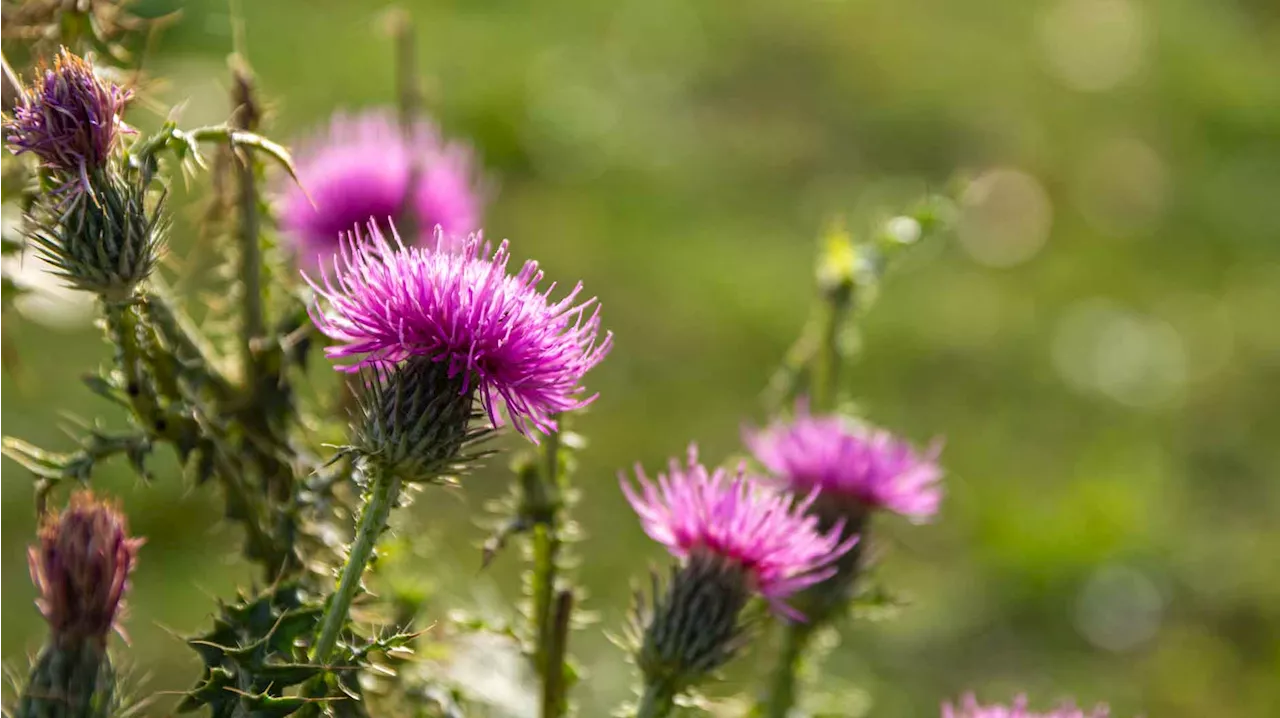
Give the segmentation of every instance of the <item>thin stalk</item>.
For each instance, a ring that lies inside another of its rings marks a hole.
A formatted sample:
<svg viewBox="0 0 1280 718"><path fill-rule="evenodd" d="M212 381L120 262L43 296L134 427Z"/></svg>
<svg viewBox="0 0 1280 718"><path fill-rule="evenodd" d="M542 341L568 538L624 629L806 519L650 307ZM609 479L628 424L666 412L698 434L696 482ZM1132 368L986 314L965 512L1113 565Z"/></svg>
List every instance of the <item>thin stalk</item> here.
<svg viewBox="0 0 1280 718"><path fill-rule="evenodd" d="M367 500L362 508L354 540L336 590L327 607L320 625L319 636L311 652L311 661L322 664L330 659L340 634L347 621L349 609L359 588L364 570L373 556L376 542L386 528L390 514L400 493L401 483L400 477L372 467L370 478L371 483Z"/></svg>
<svg viewBox="0 0 1280 718"><path fill-rule="evenodd" d="M559 718L564 715L567 704L563 666L566 656L571 617L574 601L573 591L567 588L557 594L549 642L547 646L547 665L549 669L544 679L541 709L541 718Z"/></svg>
<svg viewBox="0 0 1280 718"><path fill-rule="evenodd" d="M395 61L397 89L397 104L399 127L406 146L414 147L416 128L422 102L421 84L417 70L417 58L414 27L411 14L407 10L397 9L391 17L391 29L394 39L396 55ZM414 155L409 167L409 175L404 199L396 220L396 228L404 237L416 237L421 229L418 225L419 219L414 212L415 202L421 169L418 157Z"/></svg>
<svg viewBox="0 0 1280 718"><path fill-rule="evenodd" d="M795 702L797 677L804 652L813 633L814 625L809 623L787 622L783 630L779 661L770 679L770 686L763 712L763 718L786 718Z"/></svg>
<svg viewBox="0 0 1280 718"><path fill-rule="evenodd" d="M540 449L543 464L535 479L534 495L526 496L535 511L535 525L533 531L533 625L535 639L535 665L545 681L561 667L548 661L548 647L553 631L551 612L558 568L557 561L561 544L559 536L559 456L560 436L558 430L547 435Z"/></svg>
<svg viewBox="0 0 1280 718"><path fill-rule="evenodd" d="M811 399L815 411L824 412L836 409L841 392L842 370L846 357L842 339L854 301L854 289L852 284L843 284L831 289L825 298L822 311L821 332L815 364L813 387Z"/></svg>
<svg viewBox="0 0 1280 718"><path fill-rule="evenodd" d="M636 718L664 718L670 714L674 707L675 692L670 685L664 682L646 683L636 714Z"/></svg>
<svg viewBox="0 0 1280 718"><path fill-rule="evenodd" d="M257 181L252 154L237 147L232 140L232 152L238 160L235 164L237 186L239 259L237 268L241 286L240 325L241 377L251 397L256 395L261 378L257 358L257 348L266 332L263 302L262 269ZM235 106L234 124L237 129L252 131L257 123L257 110L253 95L252 83L247 68L236 62L233 66L233 102Z"/></svg>

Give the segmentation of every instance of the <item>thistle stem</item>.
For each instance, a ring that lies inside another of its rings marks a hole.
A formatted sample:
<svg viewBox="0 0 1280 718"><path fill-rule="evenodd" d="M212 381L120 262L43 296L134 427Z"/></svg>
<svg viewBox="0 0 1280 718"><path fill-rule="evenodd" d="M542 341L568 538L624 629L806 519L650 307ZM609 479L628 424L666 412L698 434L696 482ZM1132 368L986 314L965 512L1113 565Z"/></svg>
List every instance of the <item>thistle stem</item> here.
<svg viewBox="0 0 1280 718"><path fill-rule="evenodd" d="M395 475L375 468L371 470L368 498L361 511L354 540L336 590L328 605L321 621L318 638L312 650L311 660L318 663L325 663L330 659L342 629L347 623L348 612L360 585L363 572L373 556L376 542L387 526L390 513L400 493L401 479Z"/></svg>
<svg viewBox="0 0 1280 718"><path fill-rule="evenodd" d="M397 104L399 128L406 146L414 147L414 135L422 99L421 83L418 74L414 26L411 14L407 10L397 9L391 17L391 32L394 38L397 91ZM421 229L418 225L419 219L414 211L414 201L420 179L421 167L416 155L410 166L405 198L396 218L396 227L404 237L417 237Z"/></svg>
<svg viewBox="0 0 1280 718"><path fill-rule="evenodd" d="M566 698L563 665L566 656L571 614L574 602L574 595L570 588L557 593L554 613L552 617L549 643L546 647L546 664L549 669L544 677L541 712L541 718L559 718L564 714L567 703Z"/></svg>
<svg viewBox="0 0 1280 718"><path fill-rule="evenodd" d="M797 674L799 670L803 654L813 633L814 625L809 623L788 622L783 630L779 661L771 678L769 691L762 713L763 718L786 718L796 699Z"/></svg>
<svg viewBox="0 0 1280 718"><path fill-rule="evenodd" d="M533 532L533 629L535 637L535 665L545 681L561 667L548 661L548 646L553 630L551 611L557 576L557 560L560 547L559 528L558 490L560 481L559 460L560 434L554 430L545 439L541 448L542 467L540 472L529 472L532 486L526 485L526 499L535 517Z"/></svg>
<svg viewBox="0 0 1280 718"><path fill-rule="evenodd" d="M242 379L251 397L256 395L260 379L256 348L265 334L265 321L263 304L262 267L257 182L252 155L247 151L240 150L232 140L232 151L238 160L235 164L237 183L239 259L238 276L241 282L241 318L240 347L242 358ZM252 94L252 83L247 69L238 63L233 66L235 115L234 122L237 129L252 131L257 119L257 111Z"/></svg>
<svg viewBox="0 0 1280 718"><path fill-rule="evenodd" d="M852 284L841 284L830 289L826 296L822 312L821 334L815 364L813 390L811 400L816 411L832 411L838 406L841 389L841 370L846 359L844 346L841 337L854 304L854 289Z"/></svg>
<svg viewBox="0 0 1280 718"><path fill-rule="evenodd" d="M668 683L659 681L646 683L636 714L636 718L664 718L670 714L674 707L675 692Z"/></svg>

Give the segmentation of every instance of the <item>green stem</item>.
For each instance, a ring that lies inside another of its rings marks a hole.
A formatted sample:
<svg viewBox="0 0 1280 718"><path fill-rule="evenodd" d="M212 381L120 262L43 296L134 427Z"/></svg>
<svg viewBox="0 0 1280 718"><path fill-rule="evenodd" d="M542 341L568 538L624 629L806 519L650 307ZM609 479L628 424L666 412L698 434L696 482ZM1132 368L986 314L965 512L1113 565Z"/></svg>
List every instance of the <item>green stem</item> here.
<svg viewBox="0 0 1280 718"><path fill-rule="evenodd" d="M546 656L546 663L548 670L543 681L543 688L541 718L560 718L565 712L567 705L563 666L567 652L567 645L574 598L572 590L566 589L557 594Z"/></svg>
<svg viewBox="0 0 1280 718"><path fill-rule="evenodd" d="M841 370L845 360L845 348L841 339L853 304L854 290L852 284L842 284L831 289L824 301L820 340L815 364L813 390L810 400L815 412L826 412L836 410L840 395Z"/></svg>
<svg viewBox="0 0 1280 718"><path fill-rule="evenodd" d="M397 105L400 129L407 146L413 146L421 101L421 87L417 72L416 51L413 20L409 12L401 8L392 19L392 32L394 36L396 55ZM419 229L418 219L413 210L413 201L421 172L419 161L413 161L410 166L405 201L396 218L396 226L401 235L407 237L417 237Z"/></svg>
<svg viewBox="0 0 1280 718"><path fill-rule="evenodd" d="M674 707L675 692L669 684L662 682L646 683L635 718L664 718L670 714Z"/></svg>
<svg viewBox="0 0 1280 718"><path fill-rule="evenodd" d="M399 477L376 468L371 470L369 496L362 509L354 540L336 590L327 607L320 625L319 636L312 650L311 660L318 663L324 663L329 660L342 630L347 623L348 612L360 585L363 572L373 555L377 540L386 528L390 514L400 493L401 482Z"/></svg>
<svg viewBox="0 0 1280 718"><path fill-rule="evenodd" d="M559 528L558 490L560 481L559 458L560 434L556 431L546 436L541 449L542 466L540 472L531 472L531 485L526 485L526 498L535 518L533 533L533 625L535 637L535 666L545 680L561 668L557 665L552 665L548 658L547 648L554 628L551 613L558 568L557 561L560 547Z"/></svg>
<svg viewBox="0 0 1280 718"><path fill-rule="evenodd" d="M813 632L813 625L808 623L787 622L783 631L779 661L770 680L770 686L762 714L763 718L786 718L796 699L796 691L797 675L804 651Z"/></svg>
<svg viewBox="0 0 1280 718"><path fill-rule="evenodd" d="M257 358L257 348L266 331L263 304L262 279L262 264L257 184L253 158L250 152L238 149L231 139L231 150L238 160L235 164L237 183L239 259L238 276L241 282L241 318L240 347L242 358L242 378L251 398L256 395L261 378ZM252 86L246 69L238 67L234 69L235 79L233 101L236 106L235 123L239 129L251 131L256 120L257 112L252 95Z"/></svg>
<svg viewBox="0 0 1280 718"><path fill-rule="evenodd" d="M129 303L104 302L104 319L110 339L117 348L117 359L124 381L129 403L136 417L149 434L165 435L166 423L153 389L146 377L142 347L139 340L140 318Z"/></svg>

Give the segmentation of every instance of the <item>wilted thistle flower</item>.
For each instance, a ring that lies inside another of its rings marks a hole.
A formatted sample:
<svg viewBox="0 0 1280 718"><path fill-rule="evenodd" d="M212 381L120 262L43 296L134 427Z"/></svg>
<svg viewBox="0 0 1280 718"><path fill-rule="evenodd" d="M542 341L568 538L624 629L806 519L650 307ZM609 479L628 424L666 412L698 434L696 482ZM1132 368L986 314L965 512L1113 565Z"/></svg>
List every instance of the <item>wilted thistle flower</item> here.
<svg viewBox="0 0 1280 718"><path fill-rule="evenodd" d="M397 365L388 364L371 366L362 376L364 383L359 399L359 417L352 427L352 444L348 448L365 461L394 472L405 481L431 480L458 469L463 461L461 453L465 445L483 437L487 430L468 428L473 417L474 387L464 388L462 375L449 376L448 363L421 357L413 357Z"/></svg>
<svg viewBox="0 0 1280 718"><path fill-rule="evenodd" d="M769 471L797 493L807 493L816 489L831 500L850 502L850 512L884 510L903 515L915 521L926 521L937 513L942 493L939 483L942 473L936 462L939 449L937 445L923 453L888 432L855 424L843 416L810 416L805 404L801 402L792 421L779 420L764 430L745 432L744 440L754 455Z"/></svg>
<svg viewBox="0 0 1280 718"><path fill-rule="evenodd" d="M438 225L447 236L465 236L479 229L483 201L472 154L466 145L444 141L434 124L420 119L406 133L392 113L375 109L356 116L336 115L325 134L303 144L296 154L299 181L306 191L294 183L282 201L280 219L302 267L315 268L340 252L342 236L374 220L387 230L387 221L406 218L416 230L416 235L404 239L410 245L429 240Z"/></svg>
<svg viewBox="0 0 1280 718"><path fill-rule="evenodd" d="M649 535L683 561L661 600L649 611L637 660L650 689L672 695L701 680L731 658L740 641L740 614L751 595L762 595L777 611L797 619L801 618L783 601L793 593L832 574L831 563L852 547L858 538L841 539L839 526L824 533L818 530L817 519L805 513L812 498L797 502L792 496L774 490L746 474L742 466L732 475L722 467L710 472L698 461L696 447L691 446L684 466L672 458L667 472L652 482L637 465L638 494L624 476L621 487Z"/></svg>
<svg viewBox="0 0 1280 718"><path fill-rule="evenodd" d="M958 707L946 702L942 705L941 718L1109 718L1110 712L1106 706L1101 705L1088 712L1083 711L1071 703L1066 703L1057 709L1046 712L1033 712L1028 710L1026 696L1018 696L1012 705L979 705L973 694L965 695Z"/></svg>
<svg viewBox="0 0 1280 718"><path fill-rule="evenodd" d="M458 253L404 246L396 235L391 243L372 222L365 237L350 235L331 272L324 270L320 281L308 279L318 296L311 315L319 330L336 342L325 351L330 357L354 359L344 370L423 357L445 366L447 379L459 378L458 394L475 392L494 426L500 425L497 406L500 401L518 431L534 439L531 432L555 430L554 414L586 406L595 396L585 396L581 381L585 373L601 361L612 345L611 333L598 342L599 311L593 298L576 304L581 284L556 303L549 300L555 284L544 291L537 290L543 276L535 262L526 262L517 275L507 274L509 255L506 241L488 258L488 248L477 235L467 239ZM437 248L447 241L437 232Z"/></svg>
<svg viewBox="0 0 1280 718"><path fill-rule="evenodd" d="M64 48L55 60L53 67L42 67L36 82L22 93L15 106L12 120L6 123L6 140L15 153L32 152L64 182L78 182L83 190L89 191L89 180L93 173L106 167L122 131L128 131L121 122L121 115L132 91L99 79L89 63Z"/></svg>
<svg viewBox="0 0 1280 718"><path fill-rule="evenodd" d="M40 529L38 543L28 552L32 578L41 596L37 603L50 627L50 636L33 669L28 684L24 687L17 711L18 718L106 718L115 712L115 676L106 652L107 636L117 624L141 540L128 537L126 517L114 506L95 500L89 491L74 494L66 511L45 517Z"/></svg>

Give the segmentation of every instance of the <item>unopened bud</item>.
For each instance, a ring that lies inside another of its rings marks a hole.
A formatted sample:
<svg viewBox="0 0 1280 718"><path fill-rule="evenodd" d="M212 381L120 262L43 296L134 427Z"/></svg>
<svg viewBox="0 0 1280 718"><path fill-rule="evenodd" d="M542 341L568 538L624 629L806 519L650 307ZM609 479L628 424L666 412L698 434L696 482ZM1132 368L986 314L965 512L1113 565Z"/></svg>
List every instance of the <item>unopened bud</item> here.
<svg viewBox="0 0 1280 718"><path fill-rule="evenodd" d="M115 675L106 652L106 639L120 616L130 574L142 541L128 536L126 517L114 506L95 500L90 492L74 494L66 511L46 517L40 529L37 545L28 551L32 578L41 596L37 603L50 627L50 637L39 656L15 712L18 718L106 718L116 711Z"/></svg>
<svg viewBox="0 0 1280 718"><path fill-rule="evenodd" d="M38 605L50 626L55 643L76 643L88 641L104 643L120 612L131 572L142 540L129 537L126 518L115 506L95 499L90 491L73 494L69 507L61 513L47 516L40 527L38 543L29 550L29 561L32 579L40 593Z"/></svg>
<svg viewBox="0 0 1280 718"><path fill-rule="evenodd" d="M137 285L148 277L157 263L163 235L158 206L148 211L145 185L110 171L94 173L87 192L75 187L60 202L41 204L30 218L32 229L29 238L42 258L51 265L55 273L74 288L95 293L109 301L125 301L133 294Z"/></svg>

